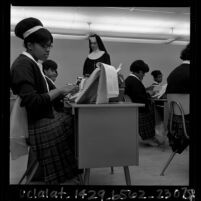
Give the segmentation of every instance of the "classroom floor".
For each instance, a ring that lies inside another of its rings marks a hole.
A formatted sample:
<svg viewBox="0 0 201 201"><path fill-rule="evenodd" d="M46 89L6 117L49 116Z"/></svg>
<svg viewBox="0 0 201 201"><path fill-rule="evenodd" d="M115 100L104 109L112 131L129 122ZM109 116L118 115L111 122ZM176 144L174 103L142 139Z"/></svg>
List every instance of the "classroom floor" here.
<svg viewBox="0 0 201 201"><path fill-rule="evenodd" d="M152 147L144 145L140 140L139 145L139 166L131 166L129 167L131 179L131 184L134 185L189 185L189 148L185 149L182 154L176 154L166 171L164 176L160 176L160 173L163 167L171 153L171 149L169 147L167 143L162 147ZM111 167L105 168L95 168L91 169L90 175L90 179L89 184L92 185L126 185L123 167L114 167L114 172L115 173L111 174ZM17 183L24 172L26 167L25 162L28 156L24 156L16 160L10 160L10 184L17 184Z"/></svg>

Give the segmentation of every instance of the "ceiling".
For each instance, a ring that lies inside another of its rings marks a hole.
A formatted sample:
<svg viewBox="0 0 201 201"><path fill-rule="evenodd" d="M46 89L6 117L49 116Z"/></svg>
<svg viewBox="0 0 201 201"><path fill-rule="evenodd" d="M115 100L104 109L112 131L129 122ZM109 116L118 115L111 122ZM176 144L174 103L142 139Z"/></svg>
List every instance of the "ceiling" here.
<svg viewBox="0 0 201 201"><path fill-rule="evenodd" d="M38 18L43 22L44 26L48 27L53 33L63 35L67 34L76 35L86 35L90 32L96 32L102 37L134 39L147 39L162 40L166 43L170 43L176 40L188 42L190 37L190 7L46 7L11 7L11 31L17 22L23 18L32 16ZM68 25L69 20L74 23L72 26Z"/></svg>

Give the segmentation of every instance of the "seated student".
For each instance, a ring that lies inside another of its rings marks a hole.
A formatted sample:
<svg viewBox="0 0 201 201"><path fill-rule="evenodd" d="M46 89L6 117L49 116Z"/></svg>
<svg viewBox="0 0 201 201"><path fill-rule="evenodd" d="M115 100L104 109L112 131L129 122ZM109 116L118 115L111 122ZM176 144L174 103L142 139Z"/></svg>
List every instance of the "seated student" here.
<svg viewBox="0 0 201 201"><path fill-rule="evenodd" d="M59 88L51 89L40 67L38 60L44 61L48 58L53 40L52 34L44 27L40 20L30 17L22 20L15 26L15 35L23 40L24 42L25 51L16 58L11 67L10 75L11 88L14 94L19 96L21 99L21 106L26 108L28 121L29 144L36 156L43 173L43 181L46 184L60 184L70 180L76 183L78 174L80 173L77 166L77 162L75 157L73 119L71 112L60 112L56 111L53 105L53 101L58 98L62 98L68 94L77 91L77 87L71 86L66 86Z"/></svg>
<svg viewBox="0 0 201 201"><path fill-rule="evenodd" d="M180 58L183 62L172 71L167 78L167 86L166 93L169 94L190 94L190 65L191 53L190 42L182 51L180 55ZM184 136L183 133L182 117L179 115L173 115L173 121L172 126L175 133L177 133L177 137L182 136ZM181 153L188 145L188 140L184 139L181 139L181 143L177 152L177 153ZM190 114L186 114L185 117L185 121L187 133L189 136L190 132ZM171 137L168 135L169 136L171 141ZM172 143L174 142L170 142L170 144Z"/></svg>
<svg viewBox="0 0 201 201"><path fill-rule="evenodd" d="M164 112L164 102L160 101L157 101L157 99L162 99L166 98L165 89L164 87L168 86L166 84L164 85L161 84L163 79L163 76L160 70L153 70L151 73L151 74L153 77L154 82L150 86L146 88L147 93L149 93L150 94L153 99L154 97L155 103L155 108L157 111L158 116L160 116L160 121L163 120Z"/></svg>
<svg viewBox="0 0 201 201"><path fill-rule="evenodd" d="M55 82L58 75L57 68L58 68L57 63L52 60L49 59L49 60L44 61L42 64L43 73L44 73L46 77L54 82Z"/></svg>
<svg viewBox="0 0 201 201"><path fill-rule="evenodd" d="M161 144L161 142L156 138L155 133L155 116L153 106L150 95L147 93L145 88L142 82L144 76L149 70L149 68L147 64L142 60L136 60L131 64L130 68L131 74L126 78L125 83L125 94L129 96L134 103L144 103L146 107L140 107L139 110L139 134L144 142L149 145L152 146L157 146Z"/></svg>
<svg viewBox="0 0 201 201"><path fill-rule="evenodd" d="M147 87L146 90L151 96L154 96L157 92L158 91L154 90L158 85L159 87L162 81L162 76L163 76L160 70L155 70L151 72L152 77L153 75L154 82L150 85L152 86Z"/></svg>
<svg viewBox="0 0 201 201"><path fill-rule="evenodd" d="M57 77L58 77L58 73L57 70L58 66L56 62L52 60L48 59L49 60L45 60L42 64L42 69L49 87L49 91L50 90L56 89L56 86L54 82L55 82ZM63 111L66 110L64 107L63 99L59 96L53 100L52 103L55 109L55 110L59 111Z"/></svg>

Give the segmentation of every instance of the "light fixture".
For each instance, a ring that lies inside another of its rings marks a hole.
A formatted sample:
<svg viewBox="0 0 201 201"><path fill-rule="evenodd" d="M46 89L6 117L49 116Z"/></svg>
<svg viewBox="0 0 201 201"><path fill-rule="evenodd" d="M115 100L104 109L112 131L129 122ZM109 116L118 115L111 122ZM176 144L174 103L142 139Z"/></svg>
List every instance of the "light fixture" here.
<svg viewBox="0 0 201 201"><path fill-rule="evenodd" d="M157 18L138 15L134 16L135 12L129 12L129 14L115 13L114 15L112 12L104 13L103 16L101 12L99 13L93 12L93 7L91 11L89 6L88 10L83 10L86 8L67 7L63 8L59 7L15 7L11 6L11 31L13 31L16 24L21 20L27 17L35 17L41 20L44 26L49 29L55 38L60 39L85 39L90 32L96 33L100 35L103 40L108 41L126 42L159 43L168 43L168 40L173 40L175 43L175 38L180 37L181 39L180 41L188 42L190 33L190 26L188 22L184 22L180 23L170 18L164 20L164 19Z"/></svg>

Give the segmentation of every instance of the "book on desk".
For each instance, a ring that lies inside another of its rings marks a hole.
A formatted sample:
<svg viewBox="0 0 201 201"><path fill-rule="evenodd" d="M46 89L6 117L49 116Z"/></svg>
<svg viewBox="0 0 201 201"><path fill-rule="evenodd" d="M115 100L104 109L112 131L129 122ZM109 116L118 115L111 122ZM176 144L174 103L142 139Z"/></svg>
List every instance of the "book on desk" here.
<svg viewBox="0 0 201 201"><path fill-rule="evenodd" d="M71 97L71 101L72 100L76 103L87 103L87 104L91 103L100 104L104 103L108 103L110 98L113 98L118 97L119 93L118 78L118 74L117 74L120 69L119 68L117 69L113 66L102 63L97 63L97 67L92 73L89 78L84 79L81 83L80 91L78 93Z"/></svg>

